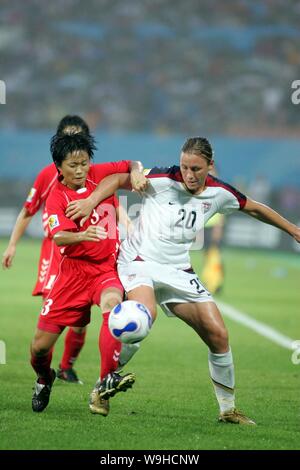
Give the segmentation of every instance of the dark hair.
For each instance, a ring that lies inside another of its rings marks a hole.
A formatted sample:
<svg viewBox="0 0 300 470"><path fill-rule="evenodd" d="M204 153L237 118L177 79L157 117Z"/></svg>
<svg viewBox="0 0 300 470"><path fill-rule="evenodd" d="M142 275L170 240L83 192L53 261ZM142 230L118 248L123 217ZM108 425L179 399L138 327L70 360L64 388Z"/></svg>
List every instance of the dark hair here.
<svg viewBox="0 0 300 470"><path fill-rule="evenodd" d="M66 116L62 118L58 125L56 133L60 135L64 135L64 129L67 127L78 127L81 129L80 132L86 135L90 135L90 131L88 126L87 124L80 116L76 115L66 115Z"/></svg>
<svg viewBox="0 0 300 470"><path fill-rule="evenodd" d="M207 161L209 164L213 159L213 151L211 145L207 139L202 137L194 137L187 139L182 148L182 152L195 154L201 156L203 156Z"/></svg>
<svg viewBox="0 0 300 470"><path fill-rule="evenodd" d="M68 154L78 151L85 151L88 155L91 160L93 158L94 150L96 150L95 142L93 137L82 133L76 133L78 134L67 135L60 135L56 134L52 137L51 142L50 148L53 160L56 166L61 166L62 162L67 158Z"/></svg>

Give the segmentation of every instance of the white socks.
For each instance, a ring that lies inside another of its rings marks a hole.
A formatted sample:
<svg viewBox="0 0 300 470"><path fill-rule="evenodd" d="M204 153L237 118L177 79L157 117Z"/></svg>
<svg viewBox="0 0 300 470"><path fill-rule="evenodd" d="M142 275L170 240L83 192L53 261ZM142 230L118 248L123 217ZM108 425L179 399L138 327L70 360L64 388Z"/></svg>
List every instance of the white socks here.
<svg viewBox="0 0 300 470"><path fill-rule="evenodd" d="M231 350L230 348L228 352L219 354L213 353L209 350L208 355L209 369L211 378L213 383L214 389L221 413L231 410L235 407L234 386L235 385L234 372L233 360Z"/></svg>
<svg viewBox="0 0 300 470"><path fill-rule="evenodd" d="M119 358L119 365L116 371L119 372L129 361L138 350L140 347L140 343L128 344L122 343L122 346Z"/></svg>

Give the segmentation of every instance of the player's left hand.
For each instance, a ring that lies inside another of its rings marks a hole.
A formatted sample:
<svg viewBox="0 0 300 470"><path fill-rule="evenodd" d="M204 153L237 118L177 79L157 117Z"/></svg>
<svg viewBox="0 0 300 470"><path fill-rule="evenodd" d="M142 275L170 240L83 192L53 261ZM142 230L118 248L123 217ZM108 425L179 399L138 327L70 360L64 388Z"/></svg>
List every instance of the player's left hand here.
<svg viewBox="0 0 300 470"><path fill-rule="evenodd" d="M130 179L131 185L133 190L141 193L146 190L149 182L148 180L142 172L135 170L133 170L130 174Z"/></svg>
<svg viewBox="0 0 300 470"><path fill-rule="evenodd" d="M80 222L80 226L83 226L85 222L89 217L93 209L93 205L92 204L89 200L88 198L84 199L69 202L69 203L66 210L66 216L72 220L75 220L79 218L82 218Z"/></svg>
<svg viewBox="0 0 300 470"><path fill-rule="evenodd" d="M11 267L12 266L12 262L16 252L16 248L15 245L11 246L12 245L9 245L3 254L2 263L3 270Z"/></svg>

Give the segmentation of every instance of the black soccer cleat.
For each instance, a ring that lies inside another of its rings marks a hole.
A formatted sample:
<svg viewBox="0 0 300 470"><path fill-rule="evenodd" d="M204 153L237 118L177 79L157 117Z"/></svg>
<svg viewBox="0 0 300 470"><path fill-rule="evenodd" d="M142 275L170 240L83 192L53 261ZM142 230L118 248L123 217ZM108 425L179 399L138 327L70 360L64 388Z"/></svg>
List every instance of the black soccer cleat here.
<svg viewBox="0 0 300 470"><path fill-rule="evenodd" d="M78 384L83 385L83 383L78 377L74 369L73 368L65 369L64 369L60 367L57 369L56 376L57 378L63 381L70 383Z"/></svg>
<svg viewBox="0 0 300 470"><path fill-rule="evenodd" d="M122 376L115 372L107 375L101 382L98 388L99 397L105 400L107 400L112 397L117 393L122 392L126 392L130 388L131 388L135 381L135 374L131 373L126 374Z"/></svg>
<svg viewBox="0 0 300 470"><path fill-rule="evenodd" d="M34 393L32 397L32 410L35 412L42 412L47 406L49 402L52 386L56 377L55 369L51 369L51 379L50 383L46 384L42 384L38 382L38 379L35 384L35 389Z"/></svg>

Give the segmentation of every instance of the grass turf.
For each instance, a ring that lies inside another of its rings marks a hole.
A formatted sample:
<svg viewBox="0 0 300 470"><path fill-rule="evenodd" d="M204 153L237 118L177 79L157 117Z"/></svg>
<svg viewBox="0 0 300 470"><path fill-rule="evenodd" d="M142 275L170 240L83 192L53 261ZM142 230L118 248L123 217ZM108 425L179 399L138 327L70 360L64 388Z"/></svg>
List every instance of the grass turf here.
<svg viewBox="0 0 300 470"><path fill-rule="evenodd" d="M191 329L177 319L168 319L161 313L150 334L126 370L137 372L137 381L133 389L119 394L111 400L111 414L106 418L90 414L87 404L90 391L97 377L99 367L98 348L97 344L100 316L98 309L93 307L92 322L88 329L86 344L76 364L76 370L85 385L79 386L56 382L53 388L50 404L42 414L34 414L31 410L31 400L34 375L29 363L29 344L34 332L41 301L30 295L35 278L39 247L39 242L24 240L20 245L12 269L1 273L0 294L1 328L0 339L6 343L7 365L0 365L0 449L93 449L102 450L129 449L161 450L244 449L300 449L300 433L299 366L292 364L291 353L244 327L226 319L235 360L238 407L257 421L257 428L217 424L218 409L208 375L206 347ZM241 250L225 250L226 281L224 290L219 298L296 340L300 337L299 306L300 302L299 283L300 266L293 255ZM52 365L57 366L62 352L63 342L61 337L56 347ZM200 272L201 258L196 252L192 254L195 269ZM3 253L7 240L1 240L0 247Z"/></svg>

